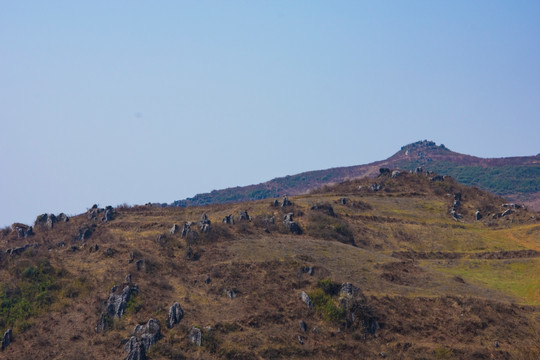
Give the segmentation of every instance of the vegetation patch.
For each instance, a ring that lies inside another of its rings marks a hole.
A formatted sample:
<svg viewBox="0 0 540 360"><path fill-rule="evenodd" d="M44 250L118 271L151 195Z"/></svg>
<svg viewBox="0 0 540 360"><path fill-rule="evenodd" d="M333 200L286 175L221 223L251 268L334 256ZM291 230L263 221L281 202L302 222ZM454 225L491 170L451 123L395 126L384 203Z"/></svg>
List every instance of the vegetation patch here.
<svg viewBox="0 0 540 360"><path fill-rule="evenodd" d="M336 298L339 292L340 285L328 279L322 279L317 283L317 288L310 292L308 294L312 302L315 312L326 321L337 323L343 322L345 318L345 310L340 307Z"/></svg>

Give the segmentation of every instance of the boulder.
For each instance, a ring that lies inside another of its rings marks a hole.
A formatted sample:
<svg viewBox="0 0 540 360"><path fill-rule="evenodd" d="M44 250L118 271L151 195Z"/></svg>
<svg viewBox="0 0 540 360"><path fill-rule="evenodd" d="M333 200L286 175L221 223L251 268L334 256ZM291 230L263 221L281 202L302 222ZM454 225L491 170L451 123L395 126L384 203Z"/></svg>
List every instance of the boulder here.
<svg viewBox="0 0 540 360"><path fill-rule="evenodd" d="M317 204L311 207L310 210L315 211L319 211L325 213L330 216L334 217L335 215L333 208L330 204L324 203L322 204Z"/></svg>
<svg viewBox="0 0 540 360"><path fill-rule="evenodd" d="M284 216L284 218L283 223L291 233L300 234L302 234L302 230L301 229L297 223L293 221L293 213L289 213Z"/></svg>
<svg viewBox="0 0 540 360"><path fill-rule="evenodd" d="M300 320L299 324L301 331L306 332L307 332L307 324L302 320Z"/></svg>
<svg viewBox="0 0 540 360"><path fill-rule="evenodd" d="M184 315L184 313L178 302L175 302L170 308L169 310L167 322L167 328L171 328L176 324L180 322Z"/></svg>
<svg viewBox="0 0 540 360"><path fill-rule="evenodd" d="M480 211L478 209L475 214L475 219L478 220L482 219L482 215Z"/></svg>
<svg viewBox="0 0 540 360"><path fill-rule="evenodd" d="M314 271L313 267L302 267L301 269L301 273L306 273L311 276L313 275Z"/></svg>
<svg viewBox="0 0 540 360"><path fill-rule="evenodd" d="M104 210L104 214L101 219L102 222L107 222L113 219L114 211L112 207L113 206L107 206Z"/></svg>
<svg viewBox="0 0 540 360"><path fill-rule="evenodd" d="M227 215L223 218L222 223L229 224L234 224L234 218L233 214L228 214L230 215Z"/></svg>
<svg viewBox="0 0 540 360"><path fill-rule="evenodd" d="M69 221L69 217L65 214L64 213L60 213L60 214L56 216L57 223L58 222L67 222Z"/></svg>
<svg viewBox="0 0 540 360"><path fill-rule="evenodd" d="M210 228L211 221L208 218L206 214L207 213L204 213L201 218L198 224L199 224L199 227L202 232L207 232Z"/></svg>
<svg viewBox="0 0 540 360"><path fill-rule="evenodd" d="M394 170L392 173L391 177L394 178L396 178L401 175L401 172L398 170Z"/></svg>
<svg viewBox="0 0 540 360"><path fill-rule="evenodd" d="M244 211L240 211L239 216L240 220L252 221L251 220L251 216L249 215L247 210L242 210Z"/></svg>
<svg viewBox="0 0 540 360"><path fill-rule="evenodd" d="M454 200L456 201L460 201L462 200L462 196L461 192L457 192L459 193L455 193L454 196Z"/></svg>
<svg viewBox="0 0 540 360"><path fill-rule="evenodd" d="M136 261L136 267L138 271L145 270L146 270L146 264L145 260L141 259Z"/></svg>
<svg viewBox="0 0 540 360"><path fill-rule="evenodd" d="M114 318L120 318L125 312L127 304L131 296L138 294L139 291L137 285L126 285L122 291L123 292L118 293L118 287L114 286L111 290L108 298L105 305L105 311L102 313L100 318L95 329L98 333L103 331L107 328L109 321L107 320Z"/></svg>
<svg viewBox="0 0 540 360"><path fill-rule="evenodd" d="M415 174L419 174L423 173L423 168L421 167L417 167L414 171Z"/></svg>
<svg viewBox="0 0 540 360"><path fill-rule="evenodd" d="M430 181L434 182L439 181L444 181L444 177L441 175L437 175L432 177L431 176Z"/></svg>
<svg viewBox="0 0 540 360"><path fill-rule="evenodd" d="M32 226L29 226L24 224L18 223L14 223L12 226L12 231L16 232L18 238L27 238L32 235L34 234Z"/></svg>
<svg viewBox="0 0 540 360"><path fill-rule="evenodd" d="M521 207L522 206L514 203L505 203L507 204L502 204L503 207L509 208L520 209Z"/></svg>
<svg viewBox="0 0 540 360"><path fill-rule="evenodd" d="M90 228L86 227L83 227L78 229L78 232L75 238L75 241L85 241L92 235L92 231Z"/></svg>
<svg viewBox="0 0 540 360"><path fill-rule="evenodd" d="M353 327L362 326L367 334L373 334L380 328L372 309L369 306L366 299L361 290L350 283L343 283L340 290L340 296L339 300L341 308L345 311L346 317L346 327Z"/></svg>
<svg viewBox="0 0 540 360"><path fill-rule="evenodd" d="M272 202L272 206L277 207L279 207L279 203L278 199L276 199Z"/></svg>
<svg viewBox="0 0 540 360"><path fill-rule="evenodd" d="M307 293L303 291L301 291L300 296L301 300L310 308L314 307L313 306L312 302Z"/></svg>
<svg viewBox="0 0 540 360"><path fill-rule="evenodd" d="M176 225L175 223L169 231L170 234L173 235L178 231L179 227L177 224Z"/></svg>
<svg viewBox="0 0 540 360"><path fill-rule="evenodd" d="M391 170L388 168L380 168L379 171L379 176L378 174L379 178L381 176L387 176L391 174Z"/></svg>
<svg viewBox="0 0 540 360"><path fill-rule="evenodd" d="M190 330L189 335L189 339L192 343L198 345L196 346L201 346L202 344L202 333L200 329L196 327L192 327Z"/></svg>
<svg viewBox="0 0 540 360"><path fill-rule="evenodd" d="M342 198L340 199L341 205L346 205L347 203L347 198Z"/></svg>
<svg viewBox="0 0 540 360"><path fill-rule="evenodd" d="M463 215L456 212L456 211L453 207L451 210L451 214L452 216L455 220L462 219L463 217Z"/></svg>
<svg viewBox="0 0 540 360"><path fill-rule="evenodd" d="M230 299L234 299L236 297L236 293L235 290L230 289L226 289L225 292Z"/></svg>
<svg viewBox="0 0 540 360"><path fill-rule="evenodd" d="M137 359L147 359L146 354L151 346L158 342L162 337L160 329L160 325L158 321L150 318L147 324L139 324L134 328L133 335L124 346L124 350L128 353L126 359L134 360Z"/></svg>
<svg viewBox="0 0 540 360"><path fill-rule="evenodd" d="M281 206L284 207L292 205L292 204L289 200L287 196L285 195L282 200Z"/></svg>
<svg viewBox="0 0 540 360"><path fill-rule="evenodd" d="M4 335L2 339L1 349L2 351L10 345L13 341L12 329L8 329L4 334Z"/></svg>
<svg viewBox="0 0 540 360"><path fill-rule="evenodd" d="M24 246L13 248L6 251L8 253L12 256L17 255L19 255L26 251L27 249L32 248L39 248L40 245L38 244L25 244Z"/></svg>
<svg viewBox="0 0 540 360"><path fill-rule="evenodd" d="M505 216L509 215L514 212L512 209L508 209L504 211L501 215L501 217L505 217Z"/></svg>

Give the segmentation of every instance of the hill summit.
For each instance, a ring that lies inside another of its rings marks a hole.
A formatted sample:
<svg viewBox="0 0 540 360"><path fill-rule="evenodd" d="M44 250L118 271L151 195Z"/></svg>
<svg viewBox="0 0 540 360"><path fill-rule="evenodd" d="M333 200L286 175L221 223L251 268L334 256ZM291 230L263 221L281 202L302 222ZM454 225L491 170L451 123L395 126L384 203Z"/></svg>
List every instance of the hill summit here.
<svg viewBox="0 0 540 360"><path fill-rule="evenodd" d="M463 184L476 186L482 189L504 196L513 201L522 202L534 209L540 210L540 155L533 156L498 158L483 158L457 153L450 150L444 145L438 145L432 141L424 140L402 146L400 150L388 159L375 162L369 164L305 172L295 175L276 178L260 184L216 190L209 193L199 194L187 199L174 201L171 205L180 207L247 201L279 197L285 195L300 195L325 184L336 183L349 179L370 176L377 176L380 167L384 167L412 171L418 167L445 175L450 175Z"/></svg>

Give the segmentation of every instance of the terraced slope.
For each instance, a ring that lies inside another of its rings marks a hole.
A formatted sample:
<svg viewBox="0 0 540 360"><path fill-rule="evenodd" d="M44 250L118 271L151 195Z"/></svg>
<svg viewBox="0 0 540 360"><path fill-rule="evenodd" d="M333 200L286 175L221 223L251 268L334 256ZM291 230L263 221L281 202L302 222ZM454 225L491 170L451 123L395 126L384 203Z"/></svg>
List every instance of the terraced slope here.
<svg viewBox="0 0 540 360"><path fill-rule="evenodd" d="M162 337L145 352L149 359L354 359L358 358L427 359L537 359L540 355L540 225L537 214L526 210L501 207L502 199L476 189L465 187L449 178L433 182L428 175L404 173L394 179L390 176L352 180L289 199L292 203L284 208L268 200L187 208L142 206L115 209L110 221L102 221L104 212L94 208L69 220L35 228L35 235L21 239L7 228L0 236L0 280L0 330L13 329L14 341L0 355L4 359L121 359L127 356L124 346L136 325L154 318L160 322ZM123 316L107 320L106 329L96 334L96 327L114 284L120 289L136 284L140 292L128 299ZM165 324L170 306L178 301L185 314L178 324L169 329ZM302 234L292 234L282 218L291 213ZM194 326L202 331L202 346L191 343L188 335ZM203 233L197 223L205 213L211 222L209 232ZM12 256L4 251L26 244L38 244ZM461 194L457 220L450 213L457 193ZM221 223L229 213L235 216L235 224ZM311 298L312 308L300 299L303 291ZM183 223L194 222L185 236L181 235ZM246 210L252 220L240 220L238 215ZM180 225L175 235L169 232L174 223ZM475 221L477 209L484 217Z"/></svg>

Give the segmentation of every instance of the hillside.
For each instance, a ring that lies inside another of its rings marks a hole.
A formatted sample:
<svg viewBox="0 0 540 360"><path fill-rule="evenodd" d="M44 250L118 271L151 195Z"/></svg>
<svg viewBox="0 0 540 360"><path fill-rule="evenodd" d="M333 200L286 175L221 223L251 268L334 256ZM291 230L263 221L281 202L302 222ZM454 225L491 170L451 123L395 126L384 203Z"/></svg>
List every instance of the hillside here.
<svg viewBox="0 0 540 360"><path fill-rule="evenodd" d="M512 201L523 203L535 210L540 210L540 155L523 157L494 158L486 159L457 153L450 150L443 145L437 145L431 141L420 141L402 147L399 151L388 159L364 165L353 166L306 172L295 175L277 178L260 184L216 190L209 193L199 194L191 198L175 201L170 205L177 206L206 205L211 204L247 201L278 197L285 195L299 195L328 183L335 183L353 178L377 175L380 167L386 167L407 170L413 170L420 166L429 171L433 171L445 175L450 175L463 184L475 186L505 197Z"/></svg>
<svg viewBox="0 0 540 360"><path fill-rule="evenodd" d="M375 178L353 179L276 202L267 200L184 208L151 206L93 208L75 217L39 215L32 231L22 223L0 231L0 331L12 330L12 341L0 354L1 359L279 359L539 359L540 349L540 224L537 213L506 204L499 197L434 174L387 173Z"/></svg>

